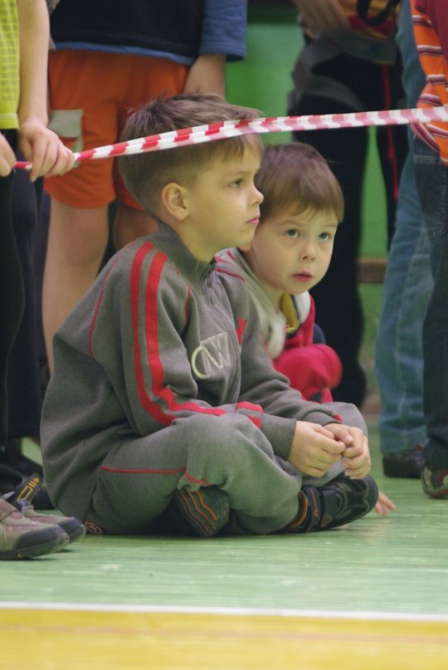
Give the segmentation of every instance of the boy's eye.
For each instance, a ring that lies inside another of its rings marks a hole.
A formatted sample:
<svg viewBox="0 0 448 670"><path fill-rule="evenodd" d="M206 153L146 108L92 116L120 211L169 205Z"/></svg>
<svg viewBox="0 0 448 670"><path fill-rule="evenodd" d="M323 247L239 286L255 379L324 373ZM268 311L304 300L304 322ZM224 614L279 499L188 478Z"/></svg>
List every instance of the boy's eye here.
<svg viewBox="0 0 448 670"><path fill-rule="evenodd" d="M324 232L319 235L319 239L324 240L328 240L332 239L331 234L327 232Z"/></svg>
<svg viewBox="0 0 448 670"><path fill-rule="evenodd" d="M240 178L238 179L236 179L231 182L230 186L234 188L238 187L242 184L243 180Z"/></svg>
<svg viewBox="0 0 448 670"><path fill-rule="evenodd" d="M298 237L299 235L299 231L296 229L288 229L285 234L289 238L294 239Z"/></svg>

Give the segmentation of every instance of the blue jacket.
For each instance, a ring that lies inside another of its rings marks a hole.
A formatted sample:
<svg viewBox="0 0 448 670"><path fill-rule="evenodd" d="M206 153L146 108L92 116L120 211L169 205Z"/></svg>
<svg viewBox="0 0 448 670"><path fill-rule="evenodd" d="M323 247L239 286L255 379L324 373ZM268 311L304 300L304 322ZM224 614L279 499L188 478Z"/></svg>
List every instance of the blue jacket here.
<svg viewBox="0 0 448 670"><path fill-rule="evenodd" d="M157 56L174 55L187 64L191 64L200 54L225 53L229 61L242 59L245 55L245 33L247 18L247 0L62 0L51 15L51 34L58 48L92 48L96 46L109 51L125 51Z"/></svg>

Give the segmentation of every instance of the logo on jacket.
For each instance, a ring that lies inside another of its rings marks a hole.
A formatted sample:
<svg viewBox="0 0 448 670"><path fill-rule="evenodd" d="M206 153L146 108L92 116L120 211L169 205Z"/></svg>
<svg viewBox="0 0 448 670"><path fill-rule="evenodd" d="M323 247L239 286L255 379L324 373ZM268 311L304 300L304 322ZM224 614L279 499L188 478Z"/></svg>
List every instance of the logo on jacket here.
<svg viewBox="0 0 448 670"><path fill-rule="evenodd" d="M224 332L203 340L193 353L191 360L191 365L195 375L201 379L206 379L212 377L214 369L219 370L230 366L230 355L228 337L227 333Z"/></svg>

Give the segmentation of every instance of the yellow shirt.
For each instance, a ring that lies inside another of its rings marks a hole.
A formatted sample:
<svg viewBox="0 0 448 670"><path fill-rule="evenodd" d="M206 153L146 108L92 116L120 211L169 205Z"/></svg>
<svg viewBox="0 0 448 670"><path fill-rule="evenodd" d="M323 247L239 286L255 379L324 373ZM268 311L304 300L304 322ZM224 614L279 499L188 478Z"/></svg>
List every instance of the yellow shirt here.
<svg viewBox="0 0 448 670"><path fill-rule="evenodd" d="M0 129L6 130L18 127L18 121L17 112L19 101L19 34L17 8L15 0L0 0Z"/></svg>
<svg viewBox="0 0 448 670"><path fill-rule="evenodd" d="M300 322L298 318L297 311L292 297L289 293L284 293L281 299L280 306L281 311L285 317L286 323L286 334L295 334L300 326Z"/></svg>

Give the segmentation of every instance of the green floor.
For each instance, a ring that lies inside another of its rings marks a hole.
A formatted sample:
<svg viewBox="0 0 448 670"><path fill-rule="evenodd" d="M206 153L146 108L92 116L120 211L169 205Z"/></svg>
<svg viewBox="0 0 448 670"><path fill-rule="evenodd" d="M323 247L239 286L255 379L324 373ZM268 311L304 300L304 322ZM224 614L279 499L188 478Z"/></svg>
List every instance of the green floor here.
<svg viewBox="0 0 448 670"><path fill-rule="evenodd" d="M385 519L373 514L343 529L301 536L275 536L187 540L183 539L88 537L61 553L27 562L3 562L0 566L0 601L7 603L46 603L157 608L239 608L263 611L291 610L298 612L319 611L394 614L415 616L448 615L448 502L425 499L419 482L386 479L381 476L376 431L372 428L373 469L380 487L397 503L397 511Z"/></svg>

